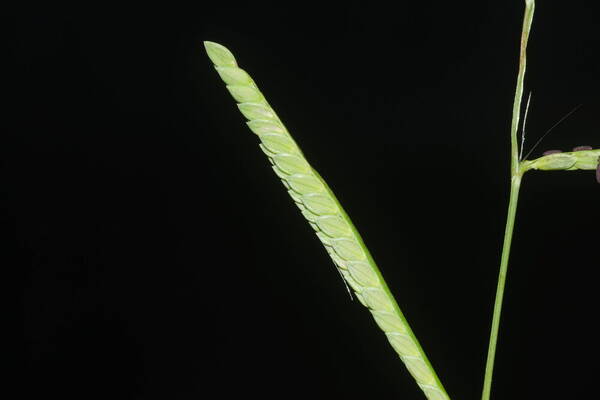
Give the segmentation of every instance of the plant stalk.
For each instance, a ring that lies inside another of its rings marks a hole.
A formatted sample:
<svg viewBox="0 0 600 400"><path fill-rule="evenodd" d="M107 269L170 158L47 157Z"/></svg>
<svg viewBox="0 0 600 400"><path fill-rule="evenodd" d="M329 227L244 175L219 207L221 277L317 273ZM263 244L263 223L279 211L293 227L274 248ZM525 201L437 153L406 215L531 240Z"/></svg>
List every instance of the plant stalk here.
<svg viewBox="0 0 600 400"><path fill-rule="evenodd" d="M518 199L522 176L524 172L519 157L519 147L517 135L521 111L521 105L523 94L524 82L527 60L527 45L532 24L535 7L535 0L525 0L525 8L520 45L519 66L514 101L510 136L511 140L511 184L509 205L498 281L491 330L482 395L482 400L489 400L490 396L500 320L509 258L516 215Z"/></svg>
<svg viewBox="0 0 600 400"><path fill-rule="evenodd" d="M496 350L501 313L509 259L514 228L520 187L522 176L519 172L518 174L512 177L511 182L510 198L503 246L495 301L493 313L492 325L485 372L482 400L489 400L490 396Z"/></svg>

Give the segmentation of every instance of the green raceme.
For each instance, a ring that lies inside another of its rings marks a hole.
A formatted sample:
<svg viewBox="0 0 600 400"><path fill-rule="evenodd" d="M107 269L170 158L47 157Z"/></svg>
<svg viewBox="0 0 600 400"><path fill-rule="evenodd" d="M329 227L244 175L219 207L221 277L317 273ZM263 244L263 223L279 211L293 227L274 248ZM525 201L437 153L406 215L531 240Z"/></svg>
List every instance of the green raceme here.
<svg viewBox="0 0 600 400"><path fill-rule="evenodd" d="M524 172L531 169L542 170L597 170L600 158L600 149L594 149L592 150L585 150L552 154L544 156L534 160L521 162L522 168Z"/></svg>
<svg viewBox="0 0 600 400"><path fill-rule="evenodd" d="M205 42L205 48L217 71L232 96L238 103L238 108L246 118L250 130L256 134L261 142L260 147L267 156L276 175L281 179L289 194L324 246L338 270L361 303L368 308L377 324L385 334L388 340L429 400L448 400L449 397L399 308L366 246L349 218L326 183L307 161L299 147L249 75L237 65L235 58L228 49L217 43Z"/></svg>

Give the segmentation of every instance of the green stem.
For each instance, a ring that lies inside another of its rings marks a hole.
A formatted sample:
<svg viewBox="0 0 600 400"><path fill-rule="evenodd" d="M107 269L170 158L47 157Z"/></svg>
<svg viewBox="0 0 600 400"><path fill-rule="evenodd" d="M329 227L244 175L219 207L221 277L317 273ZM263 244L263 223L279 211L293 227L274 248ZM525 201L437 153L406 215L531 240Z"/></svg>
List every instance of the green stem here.
<svg viewBox="0 0 600 400"><path fill-rule="evenodd" d="M510 197L501 261L494 307L492 324L485 374L482 400L489 400L490 396L493 372L497 341L503 300L505 286L511 245L514 228L519 192L522 175L519 173L512 177Z"/></svg>
<svg viewBox="0 0 600 400"><path fill-rule="evenodd" d="M521 38L518 75L513 106L513 111L511 127L511 185L510 198L501 261L494 308L490 338L482 396L482 400L489 400L490 396L494 364L502 306L511 245L514 228L521 179L524 172L520 164L517 134L521 112L521 106L527 60L527 45L531 28L535 6L535 0L525 0L525 8Z"/></svg>

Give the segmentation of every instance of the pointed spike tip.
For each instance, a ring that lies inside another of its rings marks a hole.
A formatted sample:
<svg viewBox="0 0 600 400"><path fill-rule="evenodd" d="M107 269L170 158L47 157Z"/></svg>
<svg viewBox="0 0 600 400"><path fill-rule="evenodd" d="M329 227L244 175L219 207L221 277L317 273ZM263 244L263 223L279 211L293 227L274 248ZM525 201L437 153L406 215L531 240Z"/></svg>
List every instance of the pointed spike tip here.
<svg viewBox="0 0 600 400"><path fill-rule="evenodd" d="M204 41L204 45L208 56L211 60L216 66L227 67L237 67L237 64L235 58L231 52L224 46L215 42L208 41Z"/></svg>

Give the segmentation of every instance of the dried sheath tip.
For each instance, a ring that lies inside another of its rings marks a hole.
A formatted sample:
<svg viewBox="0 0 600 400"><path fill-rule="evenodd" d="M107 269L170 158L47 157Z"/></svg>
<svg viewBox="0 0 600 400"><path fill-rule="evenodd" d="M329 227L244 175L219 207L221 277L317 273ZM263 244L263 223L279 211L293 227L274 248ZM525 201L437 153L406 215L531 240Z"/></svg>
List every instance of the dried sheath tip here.
<svg viewBox="0 0 600 400"><path fill-rule="evenodd" d="M585 146L578 146L574 148L573 147L573 152L581 151L592 150L592 148L591 146L587 146L583 145Z"/></svg>
<svg viewBox="0 0 600 400"><path fill-rule="evenodd" d="M560 150L548 150L543 153L543 156L545 156L553 154L562 153L562 151Z"/></svg>

